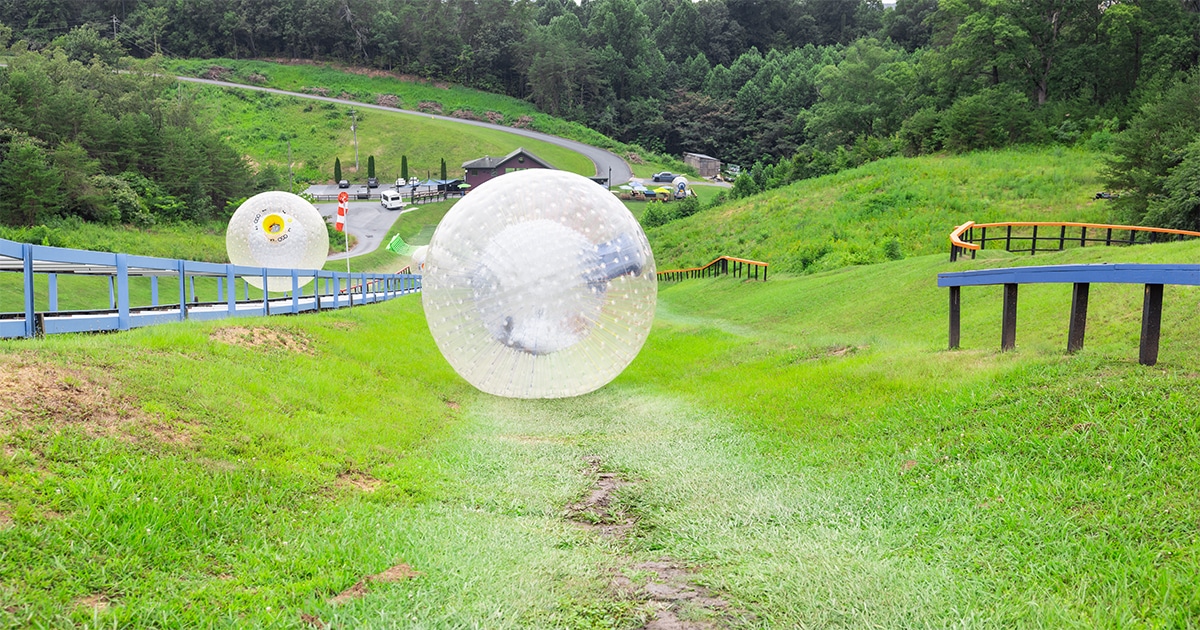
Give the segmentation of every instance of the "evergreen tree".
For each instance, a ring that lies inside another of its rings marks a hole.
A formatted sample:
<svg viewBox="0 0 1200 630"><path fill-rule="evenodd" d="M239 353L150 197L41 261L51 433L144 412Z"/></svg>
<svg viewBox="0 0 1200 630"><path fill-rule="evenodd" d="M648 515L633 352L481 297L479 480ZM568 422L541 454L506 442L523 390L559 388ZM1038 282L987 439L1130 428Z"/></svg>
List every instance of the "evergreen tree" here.
<svg viewBox="0 0 1200 630"><path fill-rule="evenodd" d="M342 168L340 162L340 158L335 157L334 172L334 178L336 182L342 182Z"/></svg>
<svg viewBox="0 0 1200 630"><path fill-rule="evenodd" d="M447 176L447 168L446 163L444 158L441 159L440 175L440 179L444 181L448 179Z"/></svg>
<svg viewBox="0 0 1200 630"><path fill-rule="evenodd" d="M375 160L373 156L368 156L368 178L376 178L375 164Z"/></svg>
<svg viewBox="0 0 1200 630"><path fill-rule="evenodd" d="M44 221L58 210L62 178L61 174L50 161L46 151L33 139L18 136L12 142L0 163L0 218L5 224L33 226Z"/></svg>
<svg viewBox="0 0 1200 630"><path fill-rule="evenodd" d="M401 168L401 179L407 182L409 178L409 173L408 168L407 157L404 155L402 155Z"/></svg>

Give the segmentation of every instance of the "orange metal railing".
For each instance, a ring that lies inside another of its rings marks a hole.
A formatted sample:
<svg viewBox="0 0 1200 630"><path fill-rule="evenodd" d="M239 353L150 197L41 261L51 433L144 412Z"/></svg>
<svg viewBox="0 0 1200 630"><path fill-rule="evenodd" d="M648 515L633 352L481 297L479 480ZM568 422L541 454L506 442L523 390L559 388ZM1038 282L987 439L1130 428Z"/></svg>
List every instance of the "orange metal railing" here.
<svg viewBox="0 0 1200 630"><path fill-rule="evenodd" d="M766 281L767 275L768 263L729 256L722 256L703 266L693 268L658 271L657 276L659 281L676 281L690 278L709 277L719 275L731 275L759 280L761 268L761 280Z"/></svg>
<svg viewBox="0 0 1200 630"><path fill-rule="evenodd" d="M1152 242L1189 237L1200 237L1200 232L1155 227L1069 222L1033 222L1021 221L978 224L971 220L954 229L950 234L950 258L952 262L969 251L973 259L978 251L1002 244L1006 251L1033 255L1040 251L1059 251L1075 245L1083 247L1090 243L1107 245L1131 245L1141 242ZM988 229L993 229L992 235L988 236ZM1068 235L1068 228L1072 228L1072 233ZM1078 228L1078 235L1073 231Z"/></svg>

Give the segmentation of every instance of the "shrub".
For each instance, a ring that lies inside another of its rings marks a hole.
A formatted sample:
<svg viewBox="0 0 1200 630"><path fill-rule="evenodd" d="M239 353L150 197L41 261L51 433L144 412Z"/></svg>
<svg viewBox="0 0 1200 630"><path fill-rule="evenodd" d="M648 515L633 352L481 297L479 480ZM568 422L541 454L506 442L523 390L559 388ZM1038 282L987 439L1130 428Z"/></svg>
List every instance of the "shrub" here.
<svg viewBox="0 0 1200 630"><path fill-rule="evenodd" d="M674 208L663 202L656 201L654 202L649 202L645 211L642 216L641 221L644 227L650 228L662 226L677 218L676 212Z"/></svg>
<svg viewBox="0 0 1200 630"><path fill-rule="evenodd" d="M995 148L1036 139L1036 122L1028 107L1028 100L1021 94L1005 87L994 87L957 100L942 114L938 127L938 132L946 149L957 152L966 152L980 149Z"/></svg>

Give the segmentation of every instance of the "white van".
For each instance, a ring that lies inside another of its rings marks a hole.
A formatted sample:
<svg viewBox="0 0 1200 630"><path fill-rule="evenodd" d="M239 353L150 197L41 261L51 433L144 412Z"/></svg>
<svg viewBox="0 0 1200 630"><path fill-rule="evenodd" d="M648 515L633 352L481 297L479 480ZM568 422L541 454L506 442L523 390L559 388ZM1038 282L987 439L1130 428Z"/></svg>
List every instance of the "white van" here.
<svg viewBox="0 0 1200 630"><path fill-rule="evenodd" d="M380 201L383 208L389 210L402 210L407 204L402 200L402 196L398 191L390 190L385 190L380 192Z"/></svg>

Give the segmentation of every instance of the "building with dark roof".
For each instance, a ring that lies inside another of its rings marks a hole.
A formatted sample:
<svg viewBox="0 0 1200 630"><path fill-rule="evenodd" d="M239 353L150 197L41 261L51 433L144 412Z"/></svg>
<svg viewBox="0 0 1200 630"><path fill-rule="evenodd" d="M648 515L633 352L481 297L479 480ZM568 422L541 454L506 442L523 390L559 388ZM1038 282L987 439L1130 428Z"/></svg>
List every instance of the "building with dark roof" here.
<svg viewBox="0 0 1200 630"><path fill-rule="evenodd" d="M554 169L554 167L521 147L506 156L502 157L492 157L488 156L462 163L466 182L472 189L491 179L507 172L536 168Z"/></svg>

